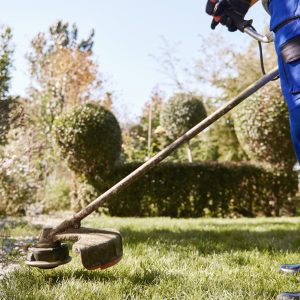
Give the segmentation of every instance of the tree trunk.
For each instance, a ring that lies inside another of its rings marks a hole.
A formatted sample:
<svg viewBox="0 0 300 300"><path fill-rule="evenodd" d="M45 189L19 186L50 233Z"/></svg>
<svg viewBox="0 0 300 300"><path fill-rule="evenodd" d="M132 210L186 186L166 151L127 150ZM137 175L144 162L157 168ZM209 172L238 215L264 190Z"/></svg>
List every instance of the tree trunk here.
<svg viewBox="0 0 300 300"><path fill-rule="evenodd" d="M192 153L189 141L187 144L187 155L189 163L192 163L193 161Z"/></svg>
<svg viewBox="0 0 300 300"><path fill-rule="evenodd" d="M148 135L147 152L147 156L146 160L149 160L151 157L151 146L152 140L151 142L152 136L152 99L149 106L148 124Z"/></svg>

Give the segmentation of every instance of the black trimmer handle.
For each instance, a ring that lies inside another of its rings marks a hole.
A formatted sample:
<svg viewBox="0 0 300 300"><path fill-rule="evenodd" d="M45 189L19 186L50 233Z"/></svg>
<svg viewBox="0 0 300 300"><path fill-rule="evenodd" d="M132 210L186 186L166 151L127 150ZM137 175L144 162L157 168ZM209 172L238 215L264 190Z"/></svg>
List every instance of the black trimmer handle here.
<svg viewBox="0 0 300 300"><path fill-rule="evenodd" d="M231 9L227 9L224 13L225 14L231 18L236 26L237 26L238 30L244 33L245 33L257 41L263 43L269 43L273 42L274 38L272 31L264 35L257 32L253 26L252 27L253 20L245 20L242 15L241 15L237 12Z"/></svg>
<svg viewBox="0 0 300 300"><path fill-rule="evenodd" d="M244 29L252 26L253 20L245 20L244 17L237 12L231 9L228 9L224 11L224 15L226 15L231 18L238 29L239 30L242 32L244 32Z"/></svg>

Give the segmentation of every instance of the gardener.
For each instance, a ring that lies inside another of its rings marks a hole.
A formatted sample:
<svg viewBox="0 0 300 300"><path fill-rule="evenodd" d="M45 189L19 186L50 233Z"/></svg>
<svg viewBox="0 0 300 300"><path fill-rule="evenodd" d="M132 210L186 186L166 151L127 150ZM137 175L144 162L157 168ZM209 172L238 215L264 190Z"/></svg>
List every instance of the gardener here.
<svg viewBox="0 0 300 300"><path fill-rule="evenodd" d="M265 7L269 12L271 16L270 30L274 32L275 38L275 46L278 58L278 62L281 84L282 92L285 98L288 108L290 116L290 124L291 134L296 154L300 163L300 0L262 0ZM215 29L220 22L223 25L227 26L228 30L232 32L237 30L236 18L232 16L232 12L238 16L244 18L249 9L257 0L208 0L206 8L206 12L213 17L211 28ZM291 273L296 273L300 271L300 264L295 265L285 265L281 266L281 271ZM300 293L283 293L277 299L300 299Z"/></svg>

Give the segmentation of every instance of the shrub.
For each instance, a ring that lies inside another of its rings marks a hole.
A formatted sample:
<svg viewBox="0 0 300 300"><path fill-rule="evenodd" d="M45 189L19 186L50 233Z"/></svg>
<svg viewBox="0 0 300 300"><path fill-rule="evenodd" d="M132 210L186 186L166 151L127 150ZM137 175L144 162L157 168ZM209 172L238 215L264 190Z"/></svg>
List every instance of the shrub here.
<svg viewBox="0 0 300 300"><path fill-rule="evenodd" d="M169 138L174 139L178 137L186 132L197 124L204 119L207 115L206 110L202 102L200 97L196 97L190 94L184 94L176 94L168 100L168 101L164 106L161 115L161 124L164 128ZM187 142L187 153L188 161L193 162L192 151L190 146L190 142Z"/></svg>
<svg viewBox="0 0 300 300"><path fill-rule="evenodd" d="M34 177L33 173L30 169L26 161L21 158L14 157L13 159L8 159L6 158L1 161L0 166L0 215L21 215L25 214L25 206L33 202L38 186L34 181Z"/></svg>
<svg viewBox="0 0 300 300"><path fill-rule="evenodd" d="M246 216L264 215L268 216L279 215L286 209L293 213L293 198L297 190L297 176L293 174L284 174L273 172L262 167L245 163L222 163L205 162L194 164L185 164L165 163L160 165L133 184L120 194L105 204L110 214L116 216L160 216L183 217L200 217L206 215L223 217L238 214ZM106 189L127 175L140 165L136 163L116 167L114 172L107 179ZM102 182L98 189L104 191ZM96 182L92 183L97 187Z"/></svg>
<svg viewBox="0 0 300 300"><path fill-rule="evenodd" d="M72 186L71 185L65 178L61 178L48 182L47 184L43 190L43 196L42 203L44 207L43 206L43 211L44 213L48 212L55 211L69 210L71 205L70 201L71 191Z"/></svg>
<svg viewBox="0 0 300 300"><path fill-rule="evenodd" d="M89 103L74 109L69 113L61 115L55 122L55 130L54 132L56 141L59 147L62 158L66 158L69 167L78 174L82 174L88 177L96 173L102 175L109 172L115 164L120 155L121 149L121 131L118 122L112 113L99 105Z"/></svg>
<svg viewBox="0 0 300 300"><path fill-rule="evenodd" d="M10 99L6 100L0 100L0 146L6 144L7 142L7 136L10 129L16 128L20 126L23 120L23 106L20 101L18 101L15 99Z"/></svg>
<svg viewBox="0 0 300 300"><path fill-rule="evenodd" d="M296 162L296 158L294 152L290 136L288 111L285 103L278 83L272 83L260 90L249 99L245 101L242 105L238 107L234 114L234 122L237 135L241 145L248 156L252 160L269 163L275 165L280 168L286 168L291 169Z"/></svg>
<svg viewBox="0 0 300 300"><path fill-rule="evenodd" d="M197 124L207 116L206 110L201 100L201 98L193 96L189 94L177 94L170 98L163 108L161 118L161 124L165 129L169 137L173 139L176 138L190 129Z"/></svg>
<svg viewBox="0 0 300 300"><path fill-rule="evenodd" d="M74 211L78 211L85 207L99 196L99 191L95 186L91 184L91 182L87 180L82 179L76 181L76 186L72 195L72 210Z"/></svg>
<svg viewBox="0 0 300 300"><path fill-rule="evenodd" d="M3 148L3 155L0 161L0 214L25 214L26 206L36 201L36 194L39 188L41 188L41 178L45 168L44 161L40 159L40 145L36 144L34 132L35 128L29 128L28 129L20 128L12 130L8 136L8 143Z"/></svg>

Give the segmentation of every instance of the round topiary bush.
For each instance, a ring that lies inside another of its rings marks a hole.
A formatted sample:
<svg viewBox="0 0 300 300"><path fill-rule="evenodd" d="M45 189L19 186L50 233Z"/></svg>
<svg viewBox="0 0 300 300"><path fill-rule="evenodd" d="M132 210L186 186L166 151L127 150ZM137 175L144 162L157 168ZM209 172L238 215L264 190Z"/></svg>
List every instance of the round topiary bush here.
<svg viewBox="0 0 300 300"><path fill-rule="evenodd" d="M190 129L205 118L206 118L207 114L205 107L200 97L197 97L190 94L176 94L168 100L168 102L164 105L161 116L161 124L165 129L169 137L173 139L176 138Z"/></svg>
<svg viewBox="0 0 300 300"><path fill-rule="evenodd" d="M290 135L288 110L281 93L279 83L275 82L258 91L255 95L248 99L236 109L233 115L236 133L240 143L249 158L256 161L268 163L280 168L291 169L295 163L296 159L293 148Z"/></svg>
<svg viewBox="0 0 300 300"><path fill-rule="evenodd" d="M96 104L89 103L82 106L77 107L70 112L62 115L55 121L54 132L55 138L60 150L61 156L66 159L69 167L78 174L82 174L88 177L104 174L110 172L113 167L120 156L122 139L121 136L121 130L118 122L114 115L103 107Z"/></svg>

